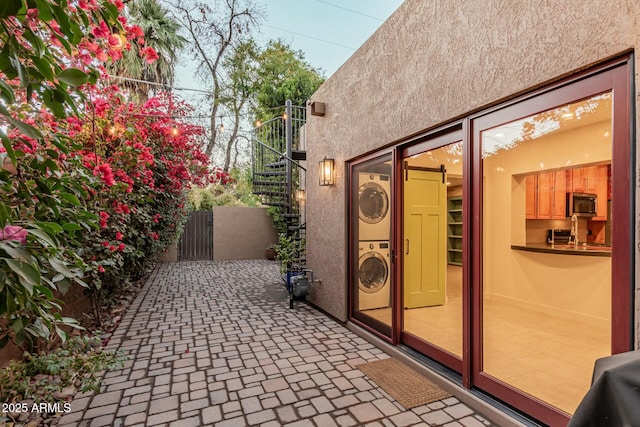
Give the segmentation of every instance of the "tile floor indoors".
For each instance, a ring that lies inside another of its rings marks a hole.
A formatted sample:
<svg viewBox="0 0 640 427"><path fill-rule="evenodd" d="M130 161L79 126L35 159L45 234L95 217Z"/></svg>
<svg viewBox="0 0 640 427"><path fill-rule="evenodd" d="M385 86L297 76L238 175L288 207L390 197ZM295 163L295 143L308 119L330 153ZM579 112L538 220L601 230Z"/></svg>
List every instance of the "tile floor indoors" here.
<svg viewBox="0 0 640 427"><path fill-rule="evenodd" d="M590 387L595 359L610 355L610 327L585 323L527 309L499 301L485 300L484 305L485 326L484 349L485 371L495 377L572 414ZM447 266L447 305L405 310L405 330L454 354L462 355L462 275L460 267ZM388 324L391 319L391 309L371 310L371 316Z"/></svg>
<svg viewBox="0 0 640 427"><path fill-rule="evenodd" d="M492 426L487 417L477 413L455 396L410 410L405 410L356 368L357 364L389 357L386 353L305 303L299 301L293 310L288 308L286 290L278 275L279 265L273 261L253 260L249 261L187 262L159 264L111 339L108 348L125 352L129 358L124 367L106 373L101 394L78 394L71 404L72 411L60 419L59 426L241 426L246 425L287 426L406 426L410 425L464 427Z"/></svg>

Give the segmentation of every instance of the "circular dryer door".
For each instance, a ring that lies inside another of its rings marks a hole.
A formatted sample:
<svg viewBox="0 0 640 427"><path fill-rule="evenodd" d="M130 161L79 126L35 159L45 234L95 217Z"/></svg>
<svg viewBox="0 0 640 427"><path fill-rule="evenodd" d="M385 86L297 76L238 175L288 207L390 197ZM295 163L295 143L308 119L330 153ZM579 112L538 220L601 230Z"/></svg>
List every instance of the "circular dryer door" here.
<svg viewBox="0 0 640 427"><path fill-rule="evenodd" d="M359 216L365 223L374 224L378 223L384 219L388 212L389 204L387 192L376 182L368 182L360 186L359 191Z"/></svg>
<svg viewBox="0 0 640 427"><path fill-rule="evenodd" d="M384 257L380 254L376 252L369 252L364 254L360 257L359 268L359 274L360 290L369 293L374 293L379 291L384 285L387 280L388 272L388 266Z"/></svg>

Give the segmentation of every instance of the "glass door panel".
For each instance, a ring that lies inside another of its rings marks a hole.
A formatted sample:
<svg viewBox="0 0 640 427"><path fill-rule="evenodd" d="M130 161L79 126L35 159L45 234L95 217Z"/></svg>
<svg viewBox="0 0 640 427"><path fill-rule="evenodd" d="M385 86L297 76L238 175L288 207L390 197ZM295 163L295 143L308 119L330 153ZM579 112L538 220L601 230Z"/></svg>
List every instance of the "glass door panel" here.
<svg viewBox="0 0 640 427"><path fill-rule="evenodd" d="M352 274L351 285L352 317L365 324L385 336L391 337L392 313L392 291L393 275L391 263L391 217L392 213L391 156L385 156L353 166L351 178L351 209L352 249Z"/></svg>
<svg viewBox="0 0 640 427"><path fill-rule="evenodd" d="M612 93L608 92L481 131L482 181L482 368L482 372L504 384L571 415L589 388L595 360L611 354L611 302L612 296L611 219Z"/></svg>
<svg viewBox="0 0 640 427"><path fill-rule="evenodd" d="M460 370L463 351L463 232L463 213L462 209L463 193L463 175L462 142L455 143L410 155L404 158L403 185L403 235L402 239L403 281L403 341L456 370Z"/></svg>

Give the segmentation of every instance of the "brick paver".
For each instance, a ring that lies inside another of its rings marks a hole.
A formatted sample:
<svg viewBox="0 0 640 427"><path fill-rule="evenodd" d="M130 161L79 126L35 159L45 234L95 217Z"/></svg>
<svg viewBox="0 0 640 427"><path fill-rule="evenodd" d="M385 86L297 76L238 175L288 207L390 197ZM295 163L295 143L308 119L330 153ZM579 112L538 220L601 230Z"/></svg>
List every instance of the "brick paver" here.
<svg viewBox="0 0 640 427"><path fill-rule="evenodd" d="M141 426L232 426L253 425L276 426L344 426L366 424L373 426L442 425L485 426L491 423L454 397L407 411L357 369L357 364L389 357L384 352L306 304L299 302L293 310L288 308L287 293L278 273L277 262L262 260L245 261L189 262L159 264L112 337L107 348L124 350L129 359L123 368L107 372L101 394L77 396L71 404L72 412L62 417L57 425L87 427L96 425Z"/></svg>

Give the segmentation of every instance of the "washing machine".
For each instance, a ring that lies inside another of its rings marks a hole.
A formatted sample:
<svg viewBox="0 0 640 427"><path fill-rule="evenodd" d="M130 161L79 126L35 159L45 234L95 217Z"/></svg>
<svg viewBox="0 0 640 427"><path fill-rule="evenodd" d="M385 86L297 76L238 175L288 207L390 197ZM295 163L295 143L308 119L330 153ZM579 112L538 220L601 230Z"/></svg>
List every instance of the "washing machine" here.
<svg viewBox="0 0 640 427"><path fill-rule="evenodd" d="M390 287L390 281L391 271L389 241L361 241L359 244L359 266L358 270L359 296L358 304L359 310L365 310L389 307L391 290Z"/></svg>
<svg viewBox="0 0 640 427"><path fill-rule="evenodd" d="M367 173L361 172L359 175L359 193L358 197L359 215L359 241L388 241L390 237L390 176L386 174L372 173Z"/></svg>

